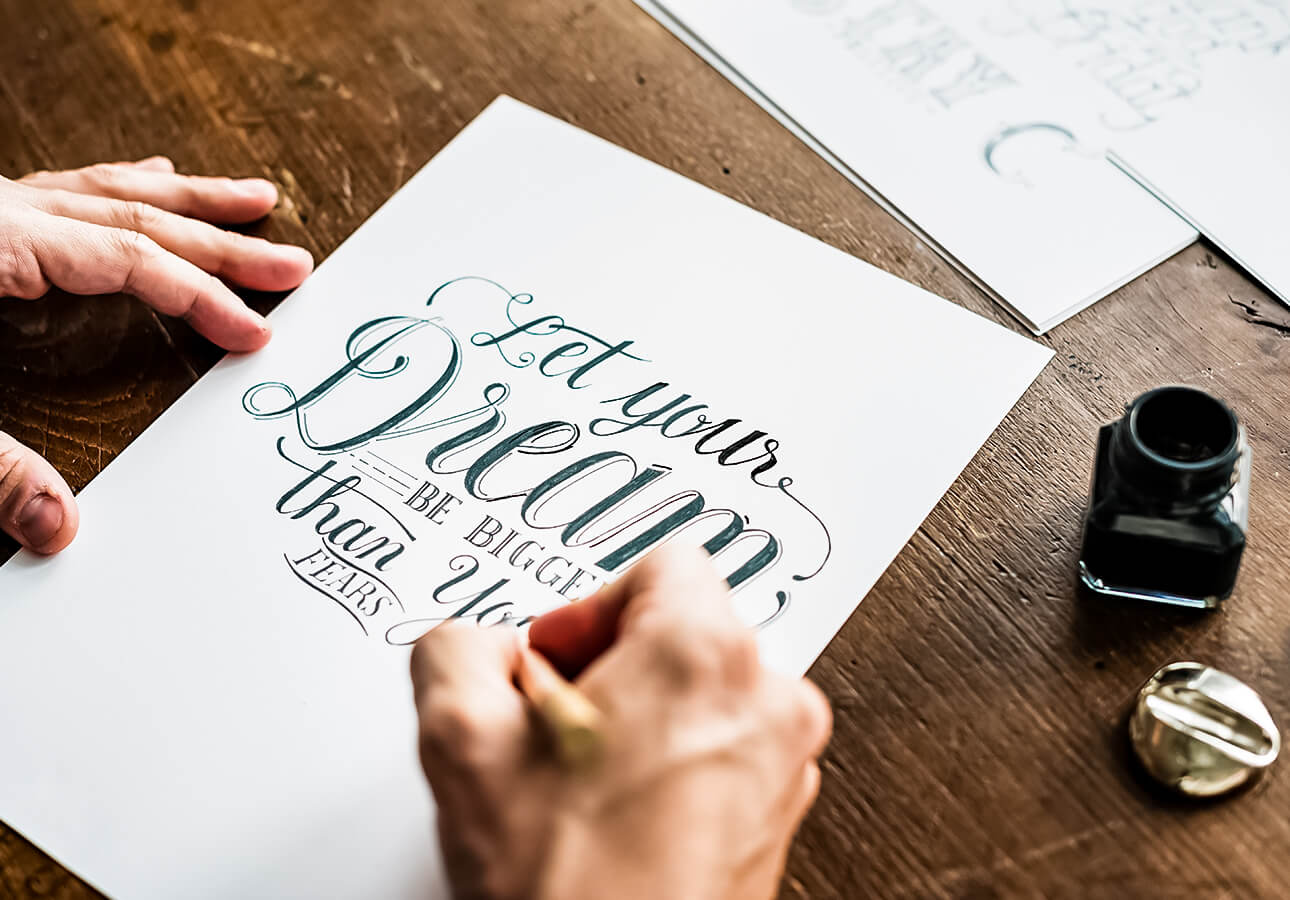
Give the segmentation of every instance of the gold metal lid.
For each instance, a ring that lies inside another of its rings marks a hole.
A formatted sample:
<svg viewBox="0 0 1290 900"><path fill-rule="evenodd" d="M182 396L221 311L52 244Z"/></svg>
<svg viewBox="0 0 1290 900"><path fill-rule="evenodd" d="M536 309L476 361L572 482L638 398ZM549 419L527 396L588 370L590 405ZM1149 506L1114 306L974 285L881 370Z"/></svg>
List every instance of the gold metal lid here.
<svg viewBox="0 0 1290 900"><path fill-rule="evenodd" d="M1177 662L1159 669L1140 690L1129 723L1130 737L1137 756L1149 774L1161 783L1189 796L1210 797L1235 789L1270 766L1278 756L1282 740L1269 712L1255 690L1232 676L1196 662Z"/></svg>

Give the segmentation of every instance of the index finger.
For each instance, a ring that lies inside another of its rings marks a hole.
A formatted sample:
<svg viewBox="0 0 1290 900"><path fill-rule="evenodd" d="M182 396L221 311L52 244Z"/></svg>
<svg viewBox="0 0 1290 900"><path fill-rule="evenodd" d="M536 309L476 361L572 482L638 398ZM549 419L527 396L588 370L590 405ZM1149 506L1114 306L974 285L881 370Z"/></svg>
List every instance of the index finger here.
<svg viewBox="0 0 1290 900"><path fill-rule="evenodd" d="M217 223L243 223L259 219L271 211L278 199L278 191L273 183L261 178L230 178L178 174L151 160L133 164L107 163L72 170L39 172L23 177L20 182L36 188L53 188L127 201L139 201L178 214Z"/></svg>
<svg viewBox="0 0 1290 900"><path fill-rule="evenodd" d="M120 201L58 189L38 190L27 190L29 203L46 212L94 224L122 228L146 234L163 247L210 273L256 290L275 291L288 290L299 285L312 269L313 258L305 248L271 243L264 239L221 229L205 222L181 216L143 203Z"/></svg>
<svg viewBox="0 0 1290 900"><path fill-rule="evenodd" d="M268 342L271 333L267 320L245 305L242 300L218 279L185 260L166 251L150 239L137 232L94 225L46 213L35 213L38 219L30 230L30 242L43 275L53 284L70 293L85 295L124 292L134 295L163 314L183 317L199 332L225 349L244 352L258 349Z"/></svg>

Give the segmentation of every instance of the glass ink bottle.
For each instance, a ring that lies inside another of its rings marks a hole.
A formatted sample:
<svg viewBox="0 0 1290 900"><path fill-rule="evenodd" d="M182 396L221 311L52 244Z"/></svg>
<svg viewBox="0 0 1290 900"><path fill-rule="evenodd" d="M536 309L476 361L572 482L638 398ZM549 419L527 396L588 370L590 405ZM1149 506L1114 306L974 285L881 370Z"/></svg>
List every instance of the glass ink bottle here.
<svg viewBox="0 0 1290 900"><path fill-rule="evenodd" d="M1146 392L1127 406L1124 418L1100 428L1079 565L1081 583L1096 594L1205 609L1216 608L1232 592L1246 540L1250 461L1244 430L1233 411L1222 401L1199 389L1168 385Z"/></svg>

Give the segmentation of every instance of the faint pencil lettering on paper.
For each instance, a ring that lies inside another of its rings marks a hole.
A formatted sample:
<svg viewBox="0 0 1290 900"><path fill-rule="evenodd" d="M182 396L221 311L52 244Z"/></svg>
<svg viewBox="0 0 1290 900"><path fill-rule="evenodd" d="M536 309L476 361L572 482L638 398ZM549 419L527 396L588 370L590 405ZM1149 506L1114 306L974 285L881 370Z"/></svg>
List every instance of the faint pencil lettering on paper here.
<svg viewBox="0 0 1290 900"><path fill-rule="evenodd" d="M835 40L860 61L892 75L908 90L932 102L935 108L950 109L965 101L1016 85L1016 80L959 32L942 20L926 6L913 0L892 0L882 3L842 4L803 3L799 0L794 7L821 20L827 20Z"/></svg>

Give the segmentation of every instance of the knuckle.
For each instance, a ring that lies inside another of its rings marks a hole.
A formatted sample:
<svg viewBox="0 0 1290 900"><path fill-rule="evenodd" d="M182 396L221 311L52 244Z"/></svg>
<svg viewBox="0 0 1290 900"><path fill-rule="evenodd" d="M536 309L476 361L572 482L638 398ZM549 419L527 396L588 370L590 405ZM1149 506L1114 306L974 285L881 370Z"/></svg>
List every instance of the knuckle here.
<svg viewBox="0 0 1290 900"><path fill-rule="evenodd" d="M718 654L723 666L723 672L728 683L739 686L748 686L755 682L761 670L760 654L757 642L752 633L740 627L722 630L717 641Z"/></svg>
<svg viewBox="0 0 1290 900"><path fill-rule="evenodd" d="M486 768L502 723L498 717L487 709L471 705L465 697L455 694L445 693L440 696L430 696L420 706L421 721L419 750L423 760L454 763L458 766L471 769Z"/></svg>
<svg viewBox="0 0 1290 900"><path fill-rule="evenodd" d="M261 238L250 236L228 231L219 231L214 246L217 256L216 268L222 273L235 263L239 261L254 257L268 242Z"/></svg>
<svg viewBox="0 0 1290 900"><path fill-rule="evenodd" d="M414 641L410 657L410 670L414 679L418 679L421 673L427 669L432 647L433 646L431 637L433 629Z"/></svg>
<svg viewBox="0 0 1290 900"><path fill-rule="evenodd" d="M643 627L642 636L652 647L650 655L662 674L672 683L684 685L717 679L723 668L718 652L703 635L686 628L685 624L659 619Z"/></svg>
<svg viewBox="0 0 1290 900"><path fill-rule="evenodd" d="M152 239L142 232L126 229L117 230L117 238L120 243L120 248L127 257L134 260L145 260L155 257L163 251Z"/></svg>
<svg viewBox="0 0 1290 900"><path fill-rule="evenodd" d="M711 572L707 554L702 550L676 542L668 542L649 553L634 567L639 581L644 585L664 583L689 583L698 581Z"/></svg>
<svg viewBox="0 0 1290 900"><path fill-rule="evenodd" d="M218 233L225 238L225 250L229 255L236 254L242 254L249 255L273 249L272 243L261 237L243 234L233 231L222 231Z"/></svg>
<svg viewBox="0 0 1290 900"><path fill-rule="evenodd" d="M657 580L668 571L669 561L672 552L670 546L665 544L642 558L632 566L631 573L639 583L647 584Z"/></svg>
<svg viewBox="0 0 1290 900"><path fill-rule="evenodd" d="M733 688L748 688L756 682L761 668L757 643L751 632L736 623L715 623L709 624L668 620L653 624L658 655L672 671L688 679L711 680Z"/></svg>
<svg viewBox="0 0 1290 900"><path fill-rule="evenodd" d="M0 235L0 296L13 297L23 299L36 299L44 295L49 289L49 284L43 273L39 260L30 241L21 234Z"/></svg>
<svg viewBox="0 0 1290 900"><path fill-rule="evenodd" d="M0 483L16 469L25 456L24 447L4 432L0 431Z"/></svg>
<svg viewBox="0 0 1290 900"><path fill-rule="evenodd" d="M153 230L158 223L160 212L157 208L145 202L137 201L123 201L122 210L122 225L137 232L145 232Z"/></svg>
<svg viewBox="0 0 1290 900"><path fill-rule="evenodd" d="M220 177L211 182L205 182L193 176L184 175L176 178L172 187L172 200L175 211L187 215L196 215L200 218L204 199L211 188L217 189L216 185L221 181L226 181L231 183L232 179Z"/></svg>
<svg viewBox="0 0 1290 900"><path fill-rule="evenodd" d="M435 662L443 652L443 647L466 637L466 624L458 621L448 621L440 624L426 632L413 644L410 665L414 679L421 681L431 681L437 668Z"/></svg>
<svg viewBox="0 0 1290 900"><path fill-rule="evenodd" d="M460 749L470 744L478 732L476 718L468 705L453 697L432 696L421 705L421 739L423 752L438 758L457 754Z"/></svg>
<svg viewBox="0 0 1290 900"><path fill-rule="evenodd" d="M99 163L89 166L83 170L86 176L95 184L101 187L112 187L122 182L123 174L121 167L111 163Z"/></svg>
<svg viewBox="0 0 1290 900"><path fill-rule="evenodd" d="M690 642L695 648L695 652L702 653L705 668L712 674L720 677L725 684L734 687L748 687L755 683L761 670L759 648L752 632L736 622L725 620L691 626Z"/></svg>
<svg viewBox="0 0 1290 900"><path fill-rule="evenodd" d="M29 458L32 452L22 444L0 430L0 502L9 497L26 476Z"/></svg>
<svg viewBox="0 0 1290 900"><path fill-rule="evenodd" d="M451 660L461 657L456 645L472 637L473 626L459 621L449 621L438 625L425 633L413 644L410 659L410 669L418 707L427 696L436 702L443 689L442 684L451 666Z"/></svg>
<svg viewBox="0 0 1290 900"><path fill-rule="evenodd" d="M202 272L198 289L194 291L193 301L195 305L199 299L213 297L227 296L240 307L244 305L217 276L208 272Z"/></svg>
<svg viewBox="0 0 1290 900"><path fill-rule="evenodd" d="M833 720L831 707L825 695L812 683L804 679L795 684L790 724L794 731L813 749L817 748L821 749L831 735Z"/></svg>

